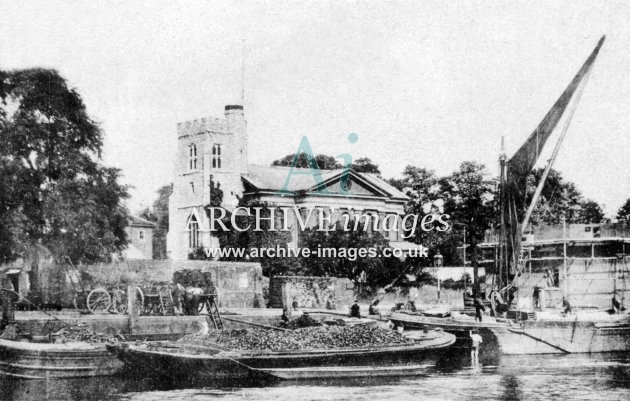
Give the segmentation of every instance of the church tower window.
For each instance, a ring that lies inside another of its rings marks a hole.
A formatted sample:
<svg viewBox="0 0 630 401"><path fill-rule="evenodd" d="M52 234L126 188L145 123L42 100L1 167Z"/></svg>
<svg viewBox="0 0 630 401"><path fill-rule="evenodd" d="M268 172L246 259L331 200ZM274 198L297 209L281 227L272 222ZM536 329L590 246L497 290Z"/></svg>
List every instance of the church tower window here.
<svg viewBox="0 0 630 401"><path fill-rule="evenodd" d="M196 144L191 144L189 147L189 170L196 170L197 168L197 148Z"/></svg>
<svg viewBox="0 0 630 401"><path fill-rule="evenodd" d="M194 214L190 217L189 224L189 248L197 248L199 245L199 224L195 215Z"/></svg>
<svg viewBox="0 0 630 401"><path fill-rule="evenodd" d="M220 169L221 167L221 145L219 144L214 144L212 150L212 167L215 168Z"/></svg>

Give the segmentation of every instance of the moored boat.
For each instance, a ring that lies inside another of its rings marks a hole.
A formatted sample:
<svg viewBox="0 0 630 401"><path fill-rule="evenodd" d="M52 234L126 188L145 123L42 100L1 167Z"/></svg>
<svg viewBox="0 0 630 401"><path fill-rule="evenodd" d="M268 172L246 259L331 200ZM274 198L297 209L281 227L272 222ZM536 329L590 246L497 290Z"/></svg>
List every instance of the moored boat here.
<svg viewBox="0 0 630 401"><path fill-rule="evenodd" d="M367 347L281 351L235 351L225 350L218 347L177 345L172 343L159 345L146 344L132 345L108 345L109 350L116 353L130 370L174 379L183 377L222 378L247 377L261 369L290 369L310 367L336 367L389 365L428 362L438 355L436 351L454 344L455 336L442 332L435 332L406 345L386 345L375 347Z"/></svg>
<svg viewBox="0 0 630 401"><path fill-rule="evenodd" d="M590 353L624 351L630 349L630 314L612 315L603 311L578 311L573 314L564 314L557 311L548 311L544 312L530 312L526 320L484 318L484 322L477 322L471 317L456 315L446 318L427 317L417 313L396 312L390 317L394 323L414 328L432 329L439 328L456 336L460 345L468 345L470 331L478 331L484 341L482 347L495 343L503 354Z"/></svg>
<svg viewBox="0 0 630 401"><path fill-rule="evenodd" d="M262 378L269 378L279 380L306 380L335 379L387 377L409 377L426 375L432 364L400 364L398 365L376 366L330 366L320 367L284 368L254 369L254 373L259 373Z"/></svg>
<svg viewBox="0 0 630 401"><path fill-rule="evenodd" d="M109 352L104 344L91 344L83 342L71 342L59 344L53 343L35 343L0 339L0 376L15 378L34 379L101 376L114 374L123 367L122 362Z"/></svg>

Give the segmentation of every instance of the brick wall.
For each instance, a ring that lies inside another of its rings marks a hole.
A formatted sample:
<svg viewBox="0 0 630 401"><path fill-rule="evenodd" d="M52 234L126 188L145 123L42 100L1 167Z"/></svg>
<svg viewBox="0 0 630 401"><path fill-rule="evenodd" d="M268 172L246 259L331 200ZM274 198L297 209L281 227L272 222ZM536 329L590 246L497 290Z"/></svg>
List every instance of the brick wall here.
<svg viewBox="0 0 630 401"><path fill-rule="evenodd" d="M167 261L136 260L130 261L79 266L78 270L90 276L92 282L85 282L87 286L94 288L98 286L112 286L120 282L152 283L156 284L172 282L174 272L179 270L194 269L210 272L217 288L219 296L219 306L235 308L250 307L265 307L262 295L262 271L259 263L233 262L185 261ZM64 291L54 294L55 301L65 305L71 305L74 294L71 279L78 284L78 278L76 274L66 275L64 271L66 284Z"/></svg>
<svg viewBox="0 0 630 401"><path fill-rule="evenodd" d="M270 280L269 291L269 299L270 307L283 307L283 298L282 300L283 288L291 300L296 300L299 308L318 308L345 309L353 302L353 290L354 286L350 280L345 278L325 277L289 276L275 276Z"/></svg>

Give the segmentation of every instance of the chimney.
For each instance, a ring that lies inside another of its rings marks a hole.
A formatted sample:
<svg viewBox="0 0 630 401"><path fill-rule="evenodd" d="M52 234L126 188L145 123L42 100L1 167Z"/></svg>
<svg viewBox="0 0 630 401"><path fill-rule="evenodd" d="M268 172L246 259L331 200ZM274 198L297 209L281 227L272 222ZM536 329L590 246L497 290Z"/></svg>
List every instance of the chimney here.
<svg viewBox="0 0 630 401"><path fill-rule="evenodd" d="M244 117L244 113L243 106L241 105L226 105L225 108L225 116L227 119L234 118L238 118L243 119Z"/></svg>

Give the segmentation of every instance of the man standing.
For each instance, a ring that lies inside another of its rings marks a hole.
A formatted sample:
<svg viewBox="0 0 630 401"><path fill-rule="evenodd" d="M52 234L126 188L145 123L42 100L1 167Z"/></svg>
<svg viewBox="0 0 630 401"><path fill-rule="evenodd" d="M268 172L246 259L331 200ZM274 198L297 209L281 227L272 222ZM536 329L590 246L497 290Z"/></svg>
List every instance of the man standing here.
<svg viewBox="0 0 630 401"><path fill-rule="evenodd" d="M474 303L475 311L475 318L480 322L482 322L482 310L485 314L485 307L482 299L478 291L475 295Z"/></svg>
<svg viewBox="0 0 630 401"><path fill-rule="evenodd" d="M0 298L2 301L2 318L0 322L0 329L4 329L8 325L14 323L15 319L15 314L14 307L13 303L16 301L17 295L14 291L13 283L9 277L4 276L1 281Z"/></svg>
<svg viewBox="0 0 630 401"><path fill-rule="evenodd" d="M476 367L479 363L479 358L478 360L480 344L483 342L482 338L478 333L477 331L472 331L472 329L469 333L469 335L472 341L471 356L471 364Z"/></svg>
<svg viewBox="0 0 630 401"><path fill-rule="evenodd" d="M360 307L357 300L356 299L350 309L350 317L361 318L360 311Z"/></svg>
<svg viewBox="0 0 630 401"><path fill-rule="evenodd" d="M567 314L571 314L572 312L572 308L567 298L565 297L563 297L563 301L562 305L564 309L564 313Z"/></svg>

